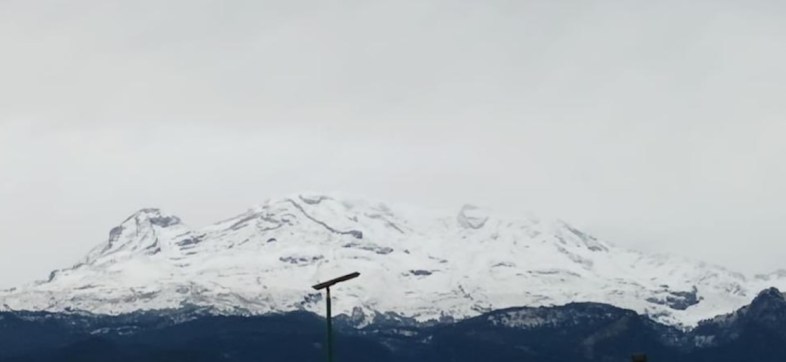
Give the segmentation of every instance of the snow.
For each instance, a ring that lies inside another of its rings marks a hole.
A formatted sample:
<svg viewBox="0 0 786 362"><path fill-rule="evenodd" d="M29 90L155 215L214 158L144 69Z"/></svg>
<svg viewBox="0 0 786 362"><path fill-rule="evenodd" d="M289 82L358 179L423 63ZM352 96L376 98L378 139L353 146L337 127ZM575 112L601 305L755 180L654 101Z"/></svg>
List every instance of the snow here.
<svg viewBox="0 0 786 362"><path fill-rule="evenodd" d="M605 243L559 220L502 216L468 205L452 214L408 208L397 208L378 202L311 193L271 200L244 213L204 228L192 229L175 216L152 208L139 211L111 231L109 240L97 246L82 262L71 268L58 270L49 281L0 292L0 304L14 310L83 311L108 314L204 305L219 314L261 314L302 309L319 313L325 308L310 285L351 271L361 271L361 278L334 287L334 308L337 313L395 313L422 321L448 316L460 319L507 307L560 305L575 302L600 302L634 310L667 324L686 327L694 326L701 320L730 312L748 303L762 288L786 286L786 275L774 273L765 277L748 277L717 266L670 256L644 254ZM523 319L521 323L541 323L537 320Z"/></svg>

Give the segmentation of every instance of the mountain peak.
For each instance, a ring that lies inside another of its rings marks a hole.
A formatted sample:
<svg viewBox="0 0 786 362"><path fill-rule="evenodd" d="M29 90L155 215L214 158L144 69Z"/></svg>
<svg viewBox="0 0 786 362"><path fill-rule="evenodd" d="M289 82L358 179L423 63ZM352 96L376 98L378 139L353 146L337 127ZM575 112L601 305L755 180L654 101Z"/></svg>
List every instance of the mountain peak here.
<svg viewBox="0 0 786 362"><path fill-rule="evenodd" d="M107 242L90 252L85 263L91 263L100 258L111 254L140 252L151 255L160 252L163 244L158 236L162 231L173 229L176 233L185 227L179 217L162 211L156 208L144 208L134 213L117 226L111 229Z"/></svg>
<svg viewBox="0 0 786 362"><path fill-rule="evenodd" d="M732 319L733 322L741 323L748 323L752 322L770 328L779 328L786 319L786 299L779 289L773 287L766 289L759 293L749 305L741 309L733 315L741 317L737 319Z"/></svg>
<svg viewBox="0 0 786 362"><path fill-rule="evenodd" d="M778 289L774 287L771 287L760 292L753 301L752 304L759 304L771 302L786 302L786 298L785 298L783 293Z"/></svg>
<svg viewBox="0 0 786 362"><path fill-rule="evenodd" d="M478 207L473 205L467 204L462 207L457 218L459 225L464 228L473 229L480 229L485 225L489 218L488 214L483 210Z"/></svg>
<svg viewBox="0 0 786 362"><path fill-rule="evenodd" d="M180 218L172 214L166 213L157 208L143 208L129 216L121 225L122 226L131 223L139 224L141 223L148 222L153 225L161 227L167 227L182 223Z"/></svg>

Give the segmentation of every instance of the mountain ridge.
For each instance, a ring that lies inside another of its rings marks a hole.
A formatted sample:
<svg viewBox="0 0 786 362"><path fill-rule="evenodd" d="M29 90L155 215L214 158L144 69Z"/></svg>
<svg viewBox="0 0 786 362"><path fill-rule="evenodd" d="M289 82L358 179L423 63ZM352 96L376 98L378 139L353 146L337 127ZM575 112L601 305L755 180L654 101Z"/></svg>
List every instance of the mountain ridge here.
<svg viewBox="0 0 786 362"><path fill-rule="evenodd" d="M334 322L338 358L349 361L450 361L625 361L633 354L645 353L655 361L780 361L785 349L786 336L781 327L786 321L785 313L768 314L746 313L750 310L784 310L785 301L778 289L768 289L759 293L752 303L732 313L745 316L732 324L720 317L703 323L695 329L687 331L659 323L634 311L606 304L581 302L552 307L517 307L498 310L450 323L415 323L407 325L380 320L361 328L345 315L338 315ZM0 312L0 360L5 361L177 361L258 361L322 360L324 353L324 318L311 312L297 311L256 316L219 316L197 309L153 312L137 312L114 316L67 313L32 312Z"/></svg>
<svg viewBox="0 0 786 362"><path fill-rule="evenodd" d="M157 209L141 209L109 232L110 236L73 267L54 271L46 281L0 293L0 305L7 309L59 311L80 310L110 315L141 310L177 309L185 305L208 307L219 313L251 315L298 310L321 311L320 295L308 289L313 283L347 271L362 271L366 280L344 284L336 294L338 313L363 315L370 324L374 316L391 313L421 321L466 318L506 307L562 305L572 302L598 302L628 308L666 324L690 327L702 320L733 311L751 300L753 293L770 286L782 287L786 284L776 271L767 278L750 278L721 267L662 255L652 256L621 248L589 235L561 220L500 216L469 204L450 216L431 211L394 209L384 203L319 194L301 194L270 200L239 215L196 229L187 226L176 216Z"/></svg>

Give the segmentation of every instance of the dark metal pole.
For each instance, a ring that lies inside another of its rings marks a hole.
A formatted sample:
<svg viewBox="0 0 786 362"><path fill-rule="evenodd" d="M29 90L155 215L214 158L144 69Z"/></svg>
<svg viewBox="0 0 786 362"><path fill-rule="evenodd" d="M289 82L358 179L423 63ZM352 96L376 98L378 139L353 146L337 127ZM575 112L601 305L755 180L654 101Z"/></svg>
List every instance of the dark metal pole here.
<svg viewBox="0 0 786 362"><path fill-rule="evenodd" d="M338 283L356 278L361 274L357 272L355 272L324 282L311 286L316 290L326 289L327 328L327 346L328 362L333 362L333 339L332 322L331 299L330 287Z"/></svg>
<svg viewBox="0 0 786 362"><path fill-rule="evenodd" d="M326 298L327 310L327 344L328 362L333 362L333 344L332 325L331 302L331 296L330 289L329 286L326 290L327 300Z"/></svg>

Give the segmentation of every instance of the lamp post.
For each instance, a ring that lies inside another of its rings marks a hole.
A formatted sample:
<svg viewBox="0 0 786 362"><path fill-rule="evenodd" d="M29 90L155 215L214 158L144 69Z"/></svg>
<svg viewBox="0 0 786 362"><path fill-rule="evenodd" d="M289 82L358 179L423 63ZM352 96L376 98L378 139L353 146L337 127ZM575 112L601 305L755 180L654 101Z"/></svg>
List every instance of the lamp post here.
<svg viewBox="0 0 786 362"><path fill-rule="evenodd" d="M311 286L316 290L326 289L326 301L327 323L327 346L328 362L333 362L333 348L332 325L331 298L330 287L338 283L356 278L361 274L357 272L352 273L324 282Z"/></svg>

